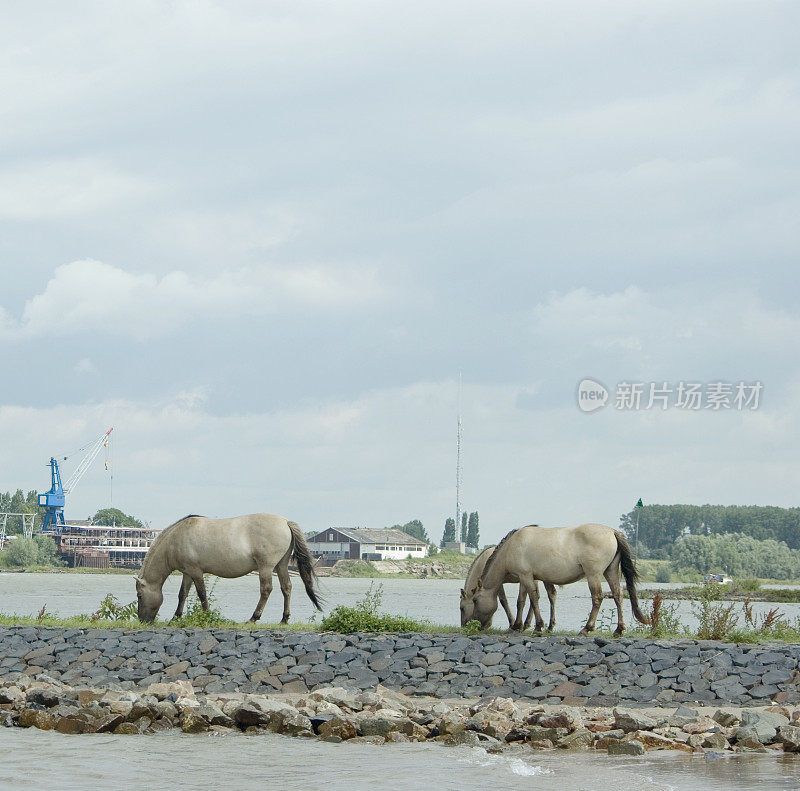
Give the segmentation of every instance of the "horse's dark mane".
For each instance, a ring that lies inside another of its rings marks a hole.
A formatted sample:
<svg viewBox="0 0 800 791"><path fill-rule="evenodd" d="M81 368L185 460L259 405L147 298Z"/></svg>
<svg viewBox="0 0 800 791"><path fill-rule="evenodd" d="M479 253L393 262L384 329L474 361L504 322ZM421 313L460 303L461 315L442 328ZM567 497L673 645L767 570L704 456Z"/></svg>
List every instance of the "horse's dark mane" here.
<svg viewBox="0 0 800 791"><path fill-rule="evenodd" d="M501 548L507 540L517 532L523 528L517 528L510 531L498 544L493 552L488 559L480 578L482 581L490 569L494 560L498 555ZM538 525L527 525L536 527Z"/></svg>
<svg viewBox="0 0 800 791"><path fill-rule="evenodd" d="M480 558L486 550L484 550L476 555L469 568L465 579L468 580L474 567ZM494 546L493 550L496 548ZM491 553L489 557L491 558ZM487 561L488 564L488 558Z"/></svg>

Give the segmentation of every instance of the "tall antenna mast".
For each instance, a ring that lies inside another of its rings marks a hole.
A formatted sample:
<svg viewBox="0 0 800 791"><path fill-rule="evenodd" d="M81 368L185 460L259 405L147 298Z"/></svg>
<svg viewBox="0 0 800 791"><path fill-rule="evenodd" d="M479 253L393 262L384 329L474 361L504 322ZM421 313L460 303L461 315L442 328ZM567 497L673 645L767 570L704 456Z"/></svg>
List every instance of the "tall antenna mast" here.
<svg viewBox="0 0 800 791"><path fill-rule="evenodd" d="M462 479L461 456L462 430L461 401L462 375L459 371L458 400L457 435L457 454L456 477L456 519L455 521L456 541L460 540L461 520L461 491Z"/></svg>

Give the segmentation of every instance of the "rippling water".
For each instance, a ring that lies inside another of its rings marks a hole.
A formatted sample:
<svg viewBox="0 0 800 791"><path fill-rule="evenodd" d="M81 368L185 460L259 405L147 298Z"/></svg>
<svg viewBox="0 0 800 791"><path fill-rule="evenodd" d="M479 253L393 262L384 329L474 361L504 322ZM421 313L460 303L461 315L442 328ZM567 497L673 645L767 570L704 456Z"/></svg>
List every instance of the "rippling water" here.
<svg viewBox="0 0 800 791"><path fill-rule="evenodd" d="M134 576L114 574L28 574L0 573L0 612L24 615L37 614L45 604L48 612L65 616L92 613L107 593L113 593L123 604L135 599ZM373 582L383 588L383 610L395 614L402 614L444 625L459 625L459 591L463 583L459 580L380 579ZM258 580L255 575L232 580L221 579L211 584L219 607L225 616L240 621L248 620L258 599ZM582 581L559 588L556 608L559 628L577 631L583 626L590 610L590 599L586 583ZM373 581L367 579L323 578L320 583L328 611L338 604L352 604L363 597ZM315 613L300 580L293 576L292 622L308 621ZM159 616L169 619L175 608L180 577L172 575L164 585L165 601ZM281 619L282 596L276 584L262 618L265 623L276 623ZM665 602L677 607L681 622L687 625L695 625L690 601ZM793 620L800 615L800 604L778 604L779 609ZM616 618L613 602L605 599L599 616L610 621ZM766 613L773 605L759 601L753 605L756 612ZM546 621L549 616L549 605L542 590L541 610ZM506 616L499 610L493 624L498 627L506 626ZM627 600L623 609L628 626L634 622ZM505 587L512 607L516 596L515 587L510 585ZM675 586L647 583L650 588ZM741 612L741 603L736 603L736 611Z"/></svg>
<svg viewBox="0 0 800 791"><path fill-rule="evenodd" d="M755 755L724 758L710 762L699 756L659 752L643 758L618 758L599 753L536 752L524 749L497 757L477 748L450 748L434 744L355 745L330 743L271 735L194 735L168 732L147 736L80 735L70 736L30 729L0 729L0 789L46 789L50 791L87 791L117 787L132 791L136 789L249 789L264 788L339 791L378 789L413 791L435 785L437 791L484 791L488 789L576 791L625 787L625 791L769 789L797 789L800 785L800 760L788 756Z"/></svg>

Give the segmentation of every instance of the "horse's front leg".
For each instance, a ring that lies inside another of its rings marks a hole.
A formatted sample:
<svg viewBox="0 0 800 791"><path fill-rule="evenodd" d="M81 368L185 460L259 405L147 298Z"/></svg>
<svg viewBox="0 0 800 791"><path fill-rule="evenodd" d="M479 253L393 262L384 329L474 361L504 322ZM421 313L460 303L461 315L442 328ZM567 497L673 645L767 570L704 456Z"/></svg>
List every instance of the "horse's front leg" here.
<svg viewBox="0 0 800 791"><path fill-rule="evenodd" d="M531 601L530 608L523 628L525 631L529 627L532 613L535 615L536 622L535 627L535 633L540 634L543 627L543 620L539 609L538 602L539 598L538 581L532 577L528 580L520 579L520 599L523 595L523 591L526 591Z"/></svg>
<svg viewBox="0 0 800 791"><path fill-rule="evenodd" d="M192 584L192 579L189 575L184 573L179 591L177 608L173 617L174 618L178 618L182 617L185 601Z"/></svg>
<svg viewBox="0 0 800 791"><path fill-rule="evenodd" d="M255 610L249 621L254 622L259 620L263 612L266 603L272 590L273 585L272 576L272 569L263 566L258 569L260 584L260 597Z"/></svg>
<svg viewBox="0 0 800 791"><path fill-rule="evenodd" d="M539 609L539 594L538 581L534 579L532 580L533 593L531 596L531 610L533 611L535 618L535 623L534 632L540 635L544 625L544 622ZM529 610L528 618L528 622L526 625L526 629L530 621L530 612Z"/></svg>
<svg viewBox="0 0 800 791"><path fill-rule="evenodd" d="M516 631L524 631L528 625L528 621L523 626L523 617L525 605L528 597L525 591L524 586L520 585L517 598L516 617L514 623L511 628Z"/></svg>
<svg viewBox="0 0 800 791"><path fill-rule="evenodd" d="M505 594L503 586L501 585L498 591L498 599L505 612L507 616L510 628L513 629L514 627L514 619L511 612L508 601Z"/></svg>

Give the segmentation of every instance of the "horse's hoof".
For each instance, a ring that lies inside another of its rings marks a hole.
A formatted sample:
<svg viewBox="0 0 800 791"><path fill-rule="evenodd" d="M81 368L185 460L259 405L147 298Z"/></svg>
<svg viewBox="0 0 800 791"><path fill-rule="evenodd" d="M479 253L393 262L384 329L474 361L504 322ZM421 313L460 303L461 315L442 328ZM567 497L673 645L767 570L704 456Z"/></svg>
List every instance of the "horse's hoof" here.
<svg viewBox="0 0 800 791"><path fill-rule="evenodd" d="M585 627L579 632L580 637L581 636L588 636L591 630Z"/></svg>
<svg viewBox="0 0 800 791"><path fill-rule="evenodd" d="M614 631L613 636L616 637L620 637L623 635L624 629L619 627Z"/></svg>

